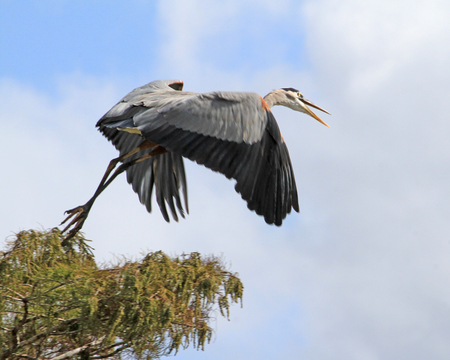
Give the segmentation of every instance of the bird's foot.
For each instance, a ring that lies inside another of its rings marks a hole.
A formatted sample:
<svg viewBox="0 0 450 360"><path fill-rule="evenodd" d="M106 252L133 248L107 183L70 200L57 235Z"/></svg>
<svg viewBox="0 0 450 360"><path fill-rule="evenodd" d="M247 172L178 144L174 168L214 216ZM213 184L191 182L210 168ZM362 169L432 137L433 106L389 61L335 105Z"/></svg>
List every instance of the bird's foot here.
<svg viewBox="0 0 450 360"><path fill-rule="evenodd" d="M70 223L63 229L61 233L64 233L70 229L70 230L64 240L65 241L69 240L77 234L81 229L89 213L91 206L90 202L86 204L66 211L65 210L65 214L69 214L64 221L62 221L60 225L64 224L71 219ZM70 228L73 226L72 230Z"/></svg>

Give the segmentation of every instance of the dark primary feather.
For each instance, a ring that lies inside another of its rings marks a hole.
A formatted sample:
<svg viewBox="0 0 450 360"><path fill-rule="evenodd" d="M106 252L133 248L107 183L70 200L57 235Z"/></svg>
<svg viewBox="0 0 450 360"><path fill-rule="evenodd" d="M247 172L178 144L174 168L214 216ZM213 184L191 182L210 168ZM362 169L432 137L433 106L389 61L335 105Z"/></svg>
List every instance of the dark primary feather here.
<svg viewBox="0 0 450 360"><path fill-rule="evenodd" d="M167 204L174 218L177 219L175 205L183 216L179 192L179 188L183 188L183 195L187 210L186 182L182 156L192 160L237 181L235 188L248 203L248 208L263 216L268 224L281 225L282 221L292 209L299 211L296 186L288 151L272 113L264 108L261 97L257 94L247 93L217 92L204 94L176 91L164 82L153 82L133 91L125 97L104 116L97 124L101 131L123 154L138 146L143 139L140 135L117 130L116 128L126 128L133 131L140 131L144 138L166 148L169 152L144 161L133 166L127 170L127 180L150 212L151 206L151 196L154 185L158 203L165 218L168 222Z"/></svg>
<svg viewBox="0 0 450 360"><path fill-rule="evenodd" d="M145 138L157 143L172 152L180 154L215 171L222 173L229 178L233 178L237 180L235 188L248 203L248 208L263 216L268 224L281 225L282 221L293 208L299 211L295 181L287 148L281 137L279 129L271 112L266 112L267 125L260 141L250 144L243 142L238 143L183 130L171 125L164 121L161 114L152 114L157 117L145 122L145 126L139 127Z"/></svg>
<svg viewBox="0 0 450 360"><path fill-rule="evenodd" d="M186 178L183 160L181 155L174 153L166 153L145 160L132 166L126 170L128 183L132 185L133 190L137 193L141 203L146 206L148 212L151 212L151 204L153 188L155 187L156 199L165 220L169 222L169 216L166 209L166 203L167 203L173 218L178 221L177 212L174 205L174 201L180 215L184 218L184 210L180 198L179 190L182 190L183 199L187 214L189 213L187 195L187 187ZM109 139L120 152L120 155L124 155L138 146L144 140L141 136L136 134L132 134L112 128L100 127L100 131ZM124 163L137 159L143 151L139 153L135 154L124 160Z"/></svg>
<svg viewBox="0 0 450 360"><path fill-rule="evenodd" d="M184 212L179 193L181 188L187 214L188 213L187 186L183 160L181 154L165 153L138 163L127 169L127 181L131 184L134 191L138 194L140 202L146 206L147 210L151 213L151 202L153 189L155 186L156 199L165 220L170 221L166 206L168 205L173 218L178 221L176 206L181 216L184 217ZM146 109L141 106L134 105L141 99L145 99L146 95L157 90L181 90L183 86L182 81L155 81L135 89L123 98L98 121L97 126L104 136L108 138L120 152L121 156L136 148L144 139L139 135L117 130L119 128L133 126L133 116ZM142 151L125 159L124 163L135 160L145 152ZM107 124L115 124L110 126Z"/></svg>

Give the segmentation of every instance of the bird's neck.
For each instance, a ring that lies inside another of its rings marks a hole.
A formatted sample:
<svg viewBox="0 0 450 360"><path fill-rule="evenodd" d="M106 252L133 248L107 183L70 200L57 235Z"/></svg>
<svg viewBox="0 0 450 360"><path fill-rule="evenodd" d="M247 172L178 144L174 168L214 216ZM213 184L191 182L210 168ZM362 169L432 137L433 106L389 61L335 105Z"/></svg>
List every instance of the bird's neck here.
<svg viewBox="0 0 450 360"><path fill-rule="evenodd" d="M278 105L277 99L276 98L275 91L272 91L264 97L265 102L267 103L270 108L271 108L276 105Z"/></svg>

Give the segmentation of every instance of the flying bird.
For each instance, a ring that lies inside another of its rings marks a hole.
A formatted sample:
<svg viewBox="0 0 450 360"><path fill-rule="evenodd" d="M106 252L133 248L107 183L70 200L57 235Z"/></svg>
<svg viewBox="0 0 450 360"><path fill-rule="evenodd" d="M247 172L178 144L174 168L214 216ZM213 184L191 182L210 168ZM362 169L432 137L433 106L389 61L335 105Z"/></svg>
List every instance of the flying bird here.
<svg viewBox="0 0 450 360"><path fill-rule="evenodd" d="M97 128L120 151L120 156L111 161L94 195L86 204L67 211L68 216L61 224L71 220L62 232L70 230L66 239L74 236L82 227L96 198L120 173L127 171L127 180L150 213L153 189L164 220L170 222L167 206L174 220L178 222L178 214L183 217L185 211L189 214L186 179L183 156L237 181L235 189L247 203L249 209L264 217L266 223L279 226L292 208L299 213L298 197L293 170L287 147L271 110L272 106L281 105L309 115L328 127L308 106L329 113L303 97L299 91L293 88L275 89L263 98L255 93L233 92L222 92L198 93L183 91L183 82L178 80L157 80L133 90L121 100L96 123Z"/></svg>

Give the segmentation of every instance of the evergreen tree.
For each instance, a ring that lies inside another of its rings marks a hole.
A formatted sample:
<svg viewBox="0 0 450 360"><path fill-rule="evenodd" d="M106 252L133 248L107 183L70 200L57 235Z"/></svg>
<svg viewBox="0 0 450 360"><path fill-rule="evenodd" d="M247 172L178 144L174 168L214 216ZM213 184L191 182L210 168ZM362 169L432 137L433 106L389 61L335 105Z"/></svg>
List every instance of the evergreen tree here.
<svg viewBox="0 0 450 360"><path fill-rule="evenodd" d="M230 303L242 301L243 285L236 275L226 270L221 262L213 256L203 258L197 253L171 258L161 252L148 253L141 261L122 260L112 266L98 266L86 239L80 233L61 246L62 237L58 228L47 231L22 231L9 241L6 250L0 253L0 359L47 359L60 360L75 356L81 359L91 359L156 358L192 345L200 350L211 340L212 330L209 324L214 311L219 310L222 315L228 317Z"/></svg>

